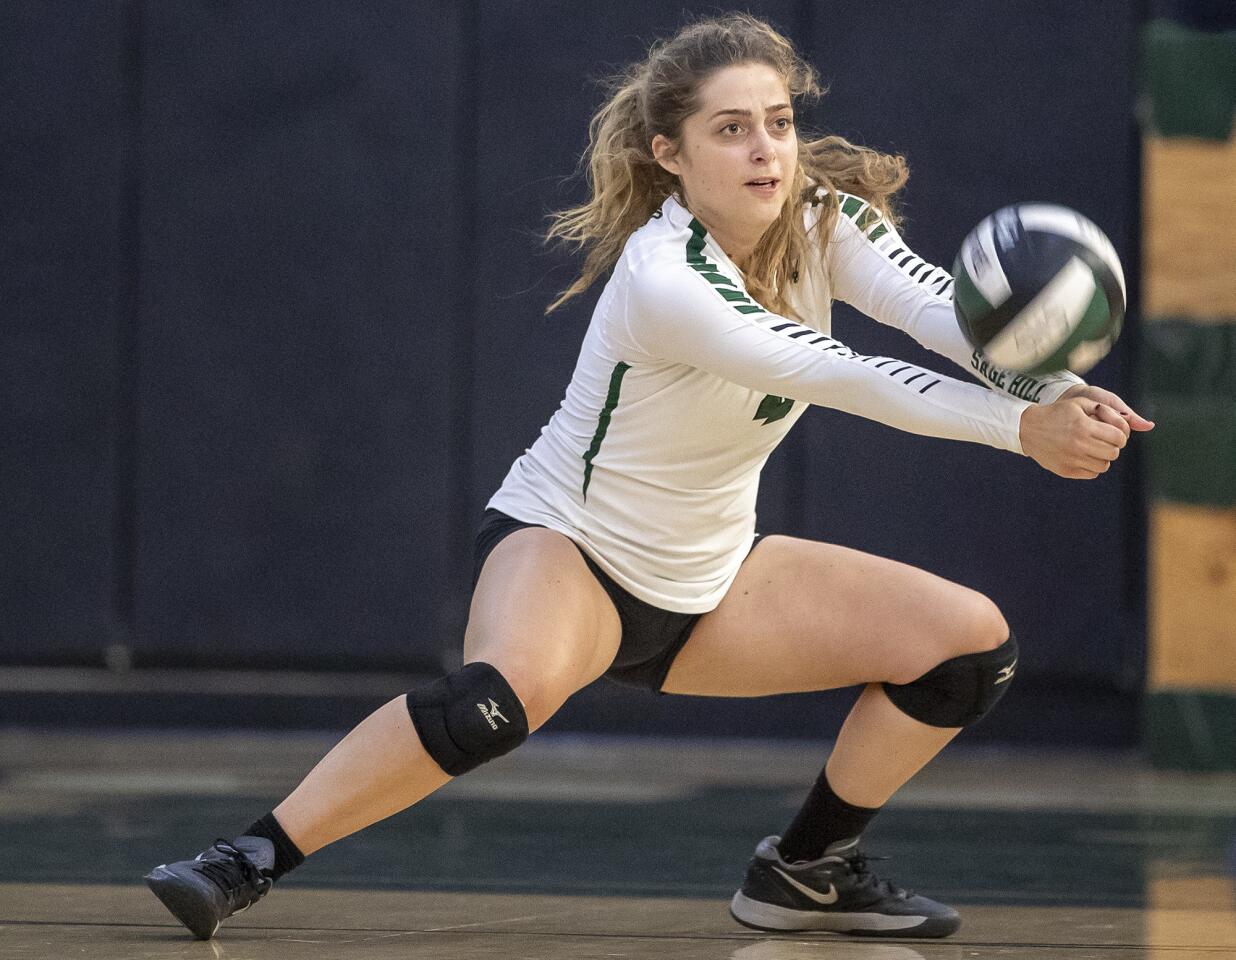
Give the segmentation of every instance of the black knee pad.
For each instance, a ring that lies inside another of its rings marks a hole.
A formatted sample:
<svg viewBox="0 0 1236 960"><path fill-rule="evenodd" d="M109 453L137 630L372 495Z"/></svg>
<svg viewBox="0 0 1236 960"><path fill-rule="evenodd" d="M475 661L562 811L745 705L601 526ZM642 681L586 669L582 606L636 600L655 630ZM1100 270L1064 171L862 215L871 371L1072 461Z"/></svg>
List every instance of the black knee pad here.
<svg viewBox="0 0 1236 960"><path fill-rule="evenodd" d="M413 723L427 753L450 776L459 776L488 761L510 752L526 740L529 734L526 715L518 697L499 671L488 663L474 662L449 675L407 694L406 701Z"/></svg>
<svg viewBox="0 0 1236 960"><path fill-rule="evenodd" d="M977 722L995 705L1010 685L1018 658L1018 646L1015 638L1011 633L1009 639L994 650L961 656L945 661L921 677L907 684L883 683L883 689L890 700L905 714L926 724L938 727L964 727Z"/></svg>

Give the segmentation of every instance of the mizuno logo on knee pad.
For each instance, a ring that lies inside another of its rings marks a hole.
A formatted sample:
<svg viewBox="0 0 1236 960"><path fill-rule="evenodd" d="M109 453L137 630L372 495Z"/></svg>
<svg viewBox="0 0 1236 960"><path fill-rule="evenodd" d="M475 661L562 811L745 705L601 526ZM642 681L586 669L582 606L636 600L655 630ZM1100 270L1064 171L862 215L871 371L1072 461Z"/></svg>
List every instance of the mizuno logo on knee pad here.
<svg viewBox="0 0 1236 960"><path fill-rule="evenodd" d="M457 776L514 749L528 738L528 722L519 697L499 671L489 663L473 662L453 673L407 694L406 704L414 726L426 752L448 775Z"/></svg>
<svg viewBox="0 0 1236 960"><path fill-rule="evenodd" d="M1018 645L1011 633L1005 642L993 650L956 657L946 661L912 682L905 684L884 683L883 688L889 699L905 714L928 725L945 728L965 727L978 721L992 708L1008 688L1014 675L1018 659Z"/></svg>
<svg viewBox="0 0 1236 960"><path fill-rule="evenodd" d="M1014 675L1017 661L1016 659L1008 665L999 669L994 683L999 684L1011 680Z"/></svg>
<svg viewBox="0 0 1236 960"><path fill-rule="evenodd" d="M489 699L488 706L484 704L480 703L476 705L492 729L497 730L498 728L494 718L500 719L505 723L509 724L509 720L500 712L498 704L493 699Z"/></svg>

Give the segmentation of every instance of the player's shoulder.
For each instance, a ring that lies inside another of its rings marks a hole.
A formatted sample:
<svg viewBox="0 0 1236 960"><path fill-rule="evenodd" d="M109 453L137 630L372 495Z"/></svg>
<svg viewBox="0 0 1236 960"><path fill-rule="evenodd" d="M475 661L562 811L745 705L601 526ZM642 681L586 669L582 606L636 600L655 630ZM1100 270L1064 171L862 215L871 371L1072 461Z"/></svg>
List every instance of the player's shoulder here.
<svg viewBox="0 0 1236 960"><path fill-rule="evenodd" d="M891 226L883 215L865 198L856 194L838 190L834 195L822 186L817 186L808 195L807 204L812 216L817 220L832 210L836 211L834 233L861 233L874 242L891 230Z"/></svg>
<svg viewBox="0 0 1236 960"><path fill-rule="evenodd" d="M662 253L685 247L693 231L694 217L671 196L667 198L651 215L645 223L631 234L624 252L632 256L647 255L651 253Z"/></svg>
<svg viewBox="0 0 1236 960"><path fill-rule="evenodd" d="M653 281L690 271L690 263L704 245L705 230L687 209L677 202L674 197L669 197L627 241L621 259L621 266L628 271L633 281Z"/></svg>
<svg viewBox="0 0 1236 960"><path fill-rule="evenodd" d="M719 255L704 225L672 195L628 241L615 272L615 280L626 293L628 306L636 313L647 318L692 315L700 311L709 314L719 305L733 303L752 304L746 294L741 273L723 255Z"/></svg>

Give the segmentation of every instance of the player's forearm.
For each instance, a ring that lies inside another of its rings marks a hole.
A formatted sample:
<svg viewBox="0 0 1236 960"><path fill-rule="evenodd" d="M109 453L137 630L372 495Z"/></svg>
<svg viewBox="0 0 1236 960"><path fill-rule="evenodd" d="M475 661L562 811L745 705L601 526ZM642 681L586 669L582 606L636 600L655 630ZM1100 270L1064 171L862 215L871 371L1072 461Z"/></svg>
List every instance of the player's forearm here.
<svg viewBox="0 0 1236 960"><path fill-rule="evenodd" d="M951 360L986 385L1016 398L1037 403L1052 403L1073 386L1084 383L1083 379L1068 371L1038 376L1021 374L996 366L980 351L975 350L964 338L954 316L951 301L936 300L922 305L902 328L923 346Z"/></svg>

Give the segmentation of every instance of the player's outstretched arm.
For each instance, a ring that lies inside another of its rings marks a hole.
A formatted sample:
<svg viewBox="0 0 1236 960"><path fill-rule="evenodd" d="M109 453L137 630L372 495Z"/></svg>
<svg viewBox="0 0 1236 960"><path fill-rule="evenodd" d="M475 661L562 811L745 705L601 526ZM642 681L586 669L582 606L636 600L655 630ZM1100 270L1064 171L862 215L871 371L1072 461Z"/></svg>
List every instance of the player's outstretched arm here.
<svg viewBox="0 0 1236 960"><path fill-rule="evenodd" d="M974 442L1022 453L1018 435L1020 413L1028 402L976 386L888 357L859 355L829 335L758 307L740 310L699 273L674 266L654 265L640 271L630 288L627 334L633 346L648 357L689 365L760 393L833 408L921 435Z"/></svg>
<svg viewBox="0 0 1236 960"><path fill-rule="evenodd" d="M1037 403L1052 403L1074 387L1086 386L1083 380L1068 370L1044 375L1027 375L1000 368L967 342L954 315L952 279L948 272L917 257L890 223L861 204L851 215L839 214L828 250L832 296L850 304L881 323L900 329L926 348L945 357L991 388L1015 397Z"/></svg>
<svg viewBox="0 0 1236 960"><path fill-rule="evenodd" d="M1130 433L1130 424L1115 408L1085 396L1074 396L1060 399L1050 404L1027 406L1022 413L1020 423L1020 436L1023 452L1046 469L1062 477L1073 479L1093 479L1108 470L1126 444Z"/></svg>

